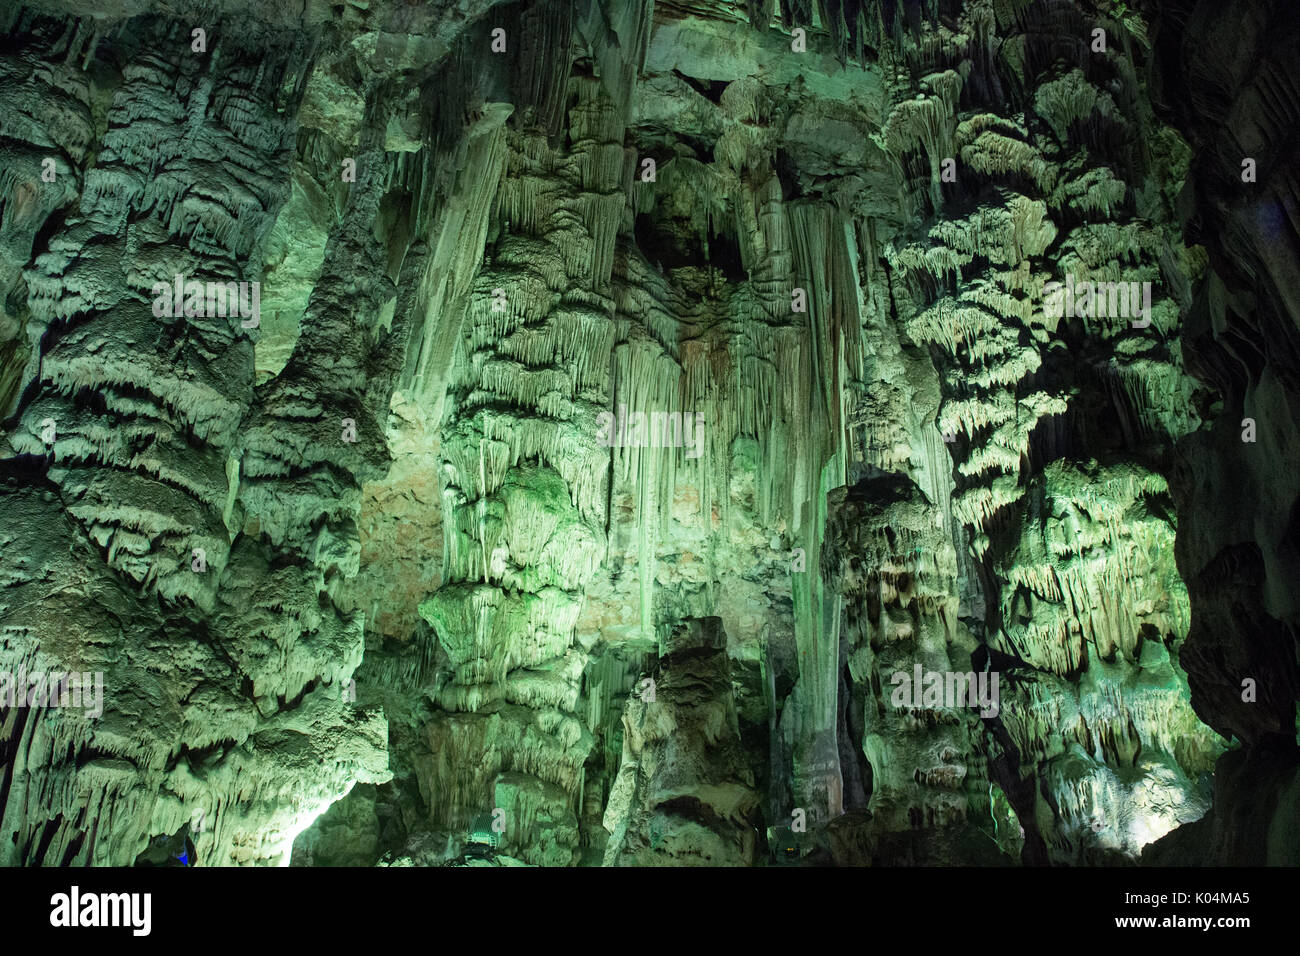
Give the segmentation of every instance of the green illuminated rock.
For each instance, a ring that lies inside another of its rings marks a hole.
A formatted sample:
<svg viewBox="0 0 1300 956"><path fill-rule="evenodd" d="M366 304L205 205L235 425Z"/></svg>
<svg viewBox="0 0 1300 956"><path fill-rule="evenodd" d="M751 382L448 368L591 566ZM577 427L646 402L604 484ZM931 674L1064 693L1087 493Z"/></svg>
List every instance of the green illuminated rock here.
<svg viewBox="0 0 1300 956"><path fill-rule="evenodd" d="M1296 260L1283 215L1296 189L1263 147L1282 140L1293 97L1227 56L1231 84L1160 39L1227 31L1274 71L1290 66L1268 43L1269 18L1165 15L1169 4L1009 0L675 3L632 0L307 4L299 10L223 0L188 19L151 0L108 13L83 0L36 0L0 14L0 671L102 673L103 713L0 699L0 862L12 865L152 865L189 839L198 865L1112 865L1142 862L1284 862L1295 802L1296 598ZM258 291L256 313L157 304L187 280ZM1248 815L1252 767L1271 810ZM1241 149L1257 152L1259 180L1243 179Z"/></svg>

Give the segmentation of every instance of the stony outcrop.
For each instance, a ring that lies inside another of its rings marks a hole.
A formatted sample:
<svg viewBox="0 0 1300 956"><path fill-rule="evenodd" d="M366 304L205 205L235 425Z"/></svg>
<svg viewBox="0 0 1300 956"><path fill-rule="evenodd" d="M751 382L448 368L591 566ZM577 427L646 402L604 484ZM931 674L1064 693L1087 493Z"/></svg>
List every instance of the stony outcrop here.
<svg viewBox="0 0 1300 956"><path fill-rule="evenodd" d="M684 622L672 630L654 673L639 681L623 714L623 753L603 822L611 834L604 865L663 865L745 866L755 862L758 841L759 799L741 740L727 653L727 637L717 617Z"/></svg>

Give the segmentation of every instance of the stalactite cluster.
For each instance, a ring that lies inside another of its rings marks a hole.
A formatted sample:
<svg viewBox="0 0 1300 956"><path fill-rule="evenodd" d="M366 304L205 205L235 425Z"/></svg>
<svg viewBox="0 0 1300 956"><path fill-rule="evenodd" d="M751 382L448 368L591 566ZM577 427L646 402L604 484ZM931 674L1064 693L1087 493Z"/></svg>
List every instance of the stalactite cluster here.
<svg viewBox="0 0 1300 956"><path fill-rule="evenodd" d="M1228 85L1184 49L1218 21L1200 0L721 0L311 1L296 10L178 12L160 4L98 17L82 0L33 0L0 13L0 674L71 671L102 675L103 713L0 700L0 861L16 865L130 865L188 838L198 864L757 865L1125 864L1194 856L1187 833L1215 832L1214 862L1291 860L1276 844L1295 766L1294 476L1277 467L1293 447L1293 190L1274 149L1296 106L1263 14L1238 28L1267 53L1259 72ZM1277 811L1238 832L1242 765L1264 762ZM1257 501L1223 501L1240 473Z"/></svg>

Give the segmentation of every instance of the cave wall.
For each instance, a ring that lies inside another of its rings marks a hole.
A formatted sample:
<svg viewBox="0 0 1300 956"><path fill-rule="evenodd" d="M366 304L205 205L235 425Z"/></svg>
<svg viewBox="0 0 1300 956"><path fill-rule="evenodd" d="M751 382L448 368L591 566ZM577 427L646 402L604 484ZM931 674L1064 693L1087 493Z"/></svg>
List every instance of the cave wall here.
<svg viewBox="0 0 1300 956"><path fill-rule="evenodd" d="M1205 723L1241 745L1219 759L1214 780L1214 807L1202 822L1168 836L1151 859L1158 863L1296 865L1297 800L1296 703L1297 695L1297 511L1300 495L1293 467L1296 452L1297 238L1295 226L1296 172L1289 158L1298 107L1289 79L1300 39L1300 20L1289 4L1263 3L1230 13L1212 3L1162 3L1164 24L1155 41L1161 67L1158 98L1195 146L1185 202L1194 212L1187 229L1209 252L1207 273L1186 316L1182 339L1189 368L1214 394L1207 426L1179 441L1171 485L1180 514L1188 516L1177 538L1178 567L1192 598L1191 626L1183 657L1195 709Z"/></svg>
<svg viewBox="0 0 1300 956"><path fill-rule="evenodd" d="M103 17L63 0L8 8L3 23L0 377L6 479L0 530L0 669L104 671L104 715L0 705L0 852L8 863L130 863L156 841L189 831L200 863L444 863L490 842L498 860L534 864L1124 864L1211 826L1217 861L1259 857L1294 818L1294 479L1279 465L1292 445L1288 202L1286 39L1269 38L1270 12L1232 24L1249 78L1185 52L1223 26L1196 4L989 0L821 4L620 2L306 4L300 14L215 4L183 20L144 4ZM154 284L173 278L260 283L260 316L157 315ZM1237 827L1217 809L1250 803L1242 763L1267 762L1274 810ZM1061 308L1059 283L1111 283L1111 304ZM924 674L985 688L984 702L923 691ZM1113 283L1147 284L1150 309L1116 312ZM1260 182L1240 185L1241 150L1259 154ZM1255 415L1259 442L1241 443L1239 419ZM1240 678L1257 675L1258 700L1243 703Z"/></svg>

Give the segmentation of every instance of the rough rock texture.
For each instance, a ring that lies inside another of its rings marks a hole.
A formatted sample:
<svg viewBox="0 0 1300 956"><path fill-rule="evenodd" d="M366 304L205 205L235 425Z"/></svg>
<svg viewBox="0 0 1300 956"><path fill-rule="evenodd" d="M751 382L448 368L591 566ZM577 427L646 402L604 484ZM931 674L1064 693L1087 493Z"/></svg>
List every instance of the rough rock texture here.
<svg viewBox="0 0 1300 956"><path fill-rule="evenodd" d="M157 318L151 287L176 275L242 281L258 273L258 251L286 197L297 111L309 62L301 43L287 36L246 46L233 29L208 55L193 55L179 24L147 18L109 33L23 12L10 17L14 59L50 58L96 64L80 83L58 84L57 114L31 130L30 149L60 152L66 166L53 185L68 195L44 209L45 242L15 279L26 286L25 304L27 375L9 439L19 479L5 514L4 669L104 669L104 714L92 723L52 709L11 710L7 715L3 854L9 863L131 863L154 834L174 832L189 821L199 859L209 863L282 862L296 834L358 780L387 779L383 713L347 706L338 689L362 660L362 620L337 611L328 594L355 567L355 477L377 467L383 446L337 461L333 427L314 413L320 372L304 357L265 391L254 386L253 343L236 315ZM320 313L330 285L323 280L312 295ZM43 191L37 174L12 188ZM73 150L41 140L48 129Z"/></svg>
<svg viewBox="0 0 1300 956"><path fill-rule="evenodd" d="M1298 106L1287 78L1300 34L1280 1L1232 17L1209 0L748 0L313 1L266 9L232 0L186 16L146 0L97 15L83 0L40 0L0 12L0 478L0 671L102 671L105 712L0 705L0 861L123 865L188 831L201 863L437 865L1072 864L1291 862L1297 798L1296 512L1296 252L1289 140ZM259 314L159 313L154 286L175 278L259 284ZM1219 37L1232 56L1189 55Z"/></svg>
<svg viewBox="0 0 1300 956"><path fill-rule="evenodd" d="M759 800L742 746L721 619L688 620L674 629L652 677L645 678L628 702L623 715L623 754L605 813L605 827L612 833L605 855L605 865L751 865L755 860Z"/></svg>
<svg viewBox="0 0 1300 956"><path fill-rule="evenodd" d="M1158 863L1262 865L1296 864L1300 754L1297 750L1296 700L1300 697L1300 606L1295 583L1300 579L1300 477L1293 466L1300 446L1300 388L1296 361L1300 344L1300 258L1294 213L1300 182L1291 158L1300 103L1290 78L1300 46L1300 18L1289 4L1264 2L1230 14L1213 3L1169 2L1168 25L1154 38L1161 57L1164 98L1196 150L1188 182L1188 202L1197 212L1189 227L1209 251L1209 268L1188 312L1183 336L1189 367L1214 390L1210 424L1180 442L1170 485L1180 512L1198 517L1177 536L1178 565L1191 597L1191 626L1182 657L1198 716L1243 748L1220 757L1214 777L1214 806L1204 821L1169 835L1153 858ZM1244 160L1258 164L1254 182L1244 182ZM1202 57L1198 50L1231 50L1232 56ZM1247 419L1252 419L1257 434L1247 436Z"/></svg>

